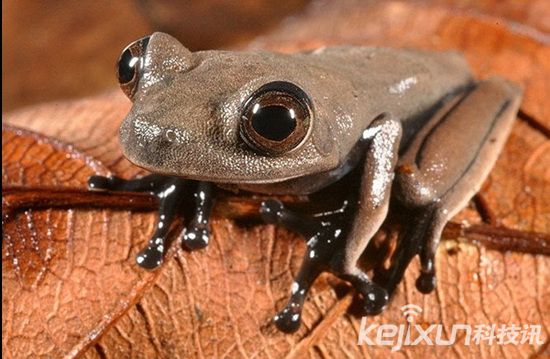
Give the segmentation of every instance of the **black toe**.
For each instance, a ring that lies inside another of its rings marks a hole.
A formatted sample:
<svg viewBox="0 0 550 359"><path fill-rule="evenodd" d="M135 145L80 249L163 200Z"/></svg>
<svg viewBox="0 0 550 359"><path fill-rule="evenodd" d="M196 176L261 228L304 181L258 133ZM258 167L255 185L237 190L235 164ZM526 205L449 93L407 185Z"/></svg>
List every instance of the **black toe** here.
<svg viewBox="0 0 550 359"><path fill-rule="evenodd" d="M92 191L105 191L111 188L111 178L109 177L95 175L89 177L88 182L88 189Z"/></svg>
<svg viewBox="0 0 550 359"><path fill-rule="evenodd" d="M140 251L136 257L136 261L139 266L145 269L152 270L158 268L162 264L163 260L163 247L155 246L149 246L144 249Z"/></svg>
<svg viewBox="0 0 550 359"><path fill-rule="evenodd" d="M260 214L263 220L267 223L278 223L279 218L281 215L284 208L283 204L279 200L273 199L269 199L262 202L260 208Z"/></svg>
<svg viewBox="0 0 550 359"><path fill-rule="evenodd" d="M301 315L299 312L293 311L287 308L278 313L274 318L274 322L278 329L286 333L291 333L295 332L299 329L301 322Z"/></svg>
<svg viewBox="0 0 550 359"><path fill-rule="evenodd" d="M416 282L416 286L419 291L425 294L431 293L435 288L436 286L436 278L434 274L428 273L421 273L421 275L417 278Z"/></svg>
<svg viewBox="0 0 550 359"><path fill-rule="evenodd" d="M187 249L192 250L196 250L204 248L208 245L210 239L210 235L208 229L196 228L190 228L185 231L183 238L183 244Z"/></svg>
<svg viewBox="0 0 550 359"><path fill-rule="evenodd" d="M381 313L385 308L389 300L389 296L387 291L383 288L373 283L370 283L369 287L366 291L362 293L363 297L363 301L364 309L367 315L376 315Z"/></svg>

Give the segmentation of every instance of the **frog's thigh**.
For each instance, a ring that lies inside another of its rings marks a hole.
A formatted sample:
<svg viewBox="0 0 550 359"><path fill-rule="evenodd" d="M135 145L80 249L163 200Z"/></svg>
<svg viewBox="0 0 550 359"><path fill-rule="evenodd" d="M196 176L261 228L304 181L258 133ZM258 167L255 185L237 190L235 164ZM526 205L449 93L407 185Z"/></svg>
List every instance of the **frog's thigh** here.
<svg viewBox="0 0 550 359"><path fill-rule="evenodd" d="M407 206L414 207L427 205L445 198L450 201L447 206L451 217L458 209L454 208L465 204L475 194L490 171L504 144L519 106L520 90L512 84L500 78L492 78L478 84L476 88L463 97L456 100L436 114L419 134L400 158L396 171L395 192L400 201Z"/></svg>
<svg viewBox="0 0 550 359"><path fill-rule="evenodd" d="M434 117L419 134L400 159L396 172L395 193L397 199L407 207L418 211L424 209L429 215L431 223L424 226L420 255L423 273L417 284L422 291L429 292L433 287L433 258L444 226L449 219L465 205L478 190L494 164L505 142L518 109L522 93L516 86L500 78L492 78L478 84L476 88L463 97L453 102Z"/></svg>

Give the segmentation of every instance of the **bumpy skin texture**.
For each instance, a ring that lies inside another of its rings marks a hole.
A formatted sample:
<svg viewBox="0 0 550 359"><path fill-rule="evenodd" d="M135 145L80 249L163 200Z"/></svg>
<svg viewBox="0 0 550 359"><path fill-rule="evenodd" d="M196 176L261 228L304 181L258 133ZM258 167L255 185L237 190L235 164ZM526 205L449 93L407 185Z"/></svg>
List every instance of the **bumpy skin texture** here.
<svg viewBox="0 0 550 359"><path fill-rule="evenodd" d="M260 213L266 222L283 225L302 234L308 241L308 251L294 283L289 304L274 318L278 328L288 332L298 329L302 307L309 288L321 271L329 271L352 283L363 301L365 311L370 315L382 311L412 258L420 254L422 269L416 287L427 294L435 287L434 254L444 225L473 195L489 172L503 145L519 106L521 92L516 86L496 77L480 82L474 81L463 58L458 53L357 47L338 47L288 55L271 53L210 51L191 53L169 35L157 33L148 38L138 55L131 96L134 105L121 126L120 139L124 154L131 161L155 174L141 179L127 181L111 178L91 177L91 189L148 191L157 195L161 202L159 226L149 245L138 257L138 263L147 268L156 268L162 261L170 222L181 212L182 193L192 191L197 205L183 237L183 244L191 250L208 245L208 218L212 204L212 183L227 187L269 194L310 194L324 204L306 214L295 213L275 200L265 201ZM277 155L266 155L249 146L240 133L246 101L262 86L273 81L293 83L306 93L311 103L311 115L308 133L296 149ZM357 265L357 261L392 208L405 224L389 270L378 269L373 282Z"/></svg>
<svg viewBox="0 0 550 359"><path fill-rule="evenodd" d="M134 163L153 172L207 181L236 184L242 186L249 184L263 184L254 187L255 191L273 193L272 184L336 169L343 163L363 132L374 119L382 113L390 111L395 118L408 123L427 111L444 96L470 84L472 80L466 62L457 53L438 53L416 50L345 47L321 49L312 53L287 55L263 52L236 52L210 51L191 53L169 35L156 33L151 37L143 58L143 68L134 100L134 106L121 126L120 140L125 156ZM245 146L239 136L239 125L243 103L258 87L271 81L289 81L301 87L312 99L314 110L313 128L308 140L298 149L286 155L275 158L259 155ZM312 192L305 180L298 188L277 186L277 192Z"/></svg>

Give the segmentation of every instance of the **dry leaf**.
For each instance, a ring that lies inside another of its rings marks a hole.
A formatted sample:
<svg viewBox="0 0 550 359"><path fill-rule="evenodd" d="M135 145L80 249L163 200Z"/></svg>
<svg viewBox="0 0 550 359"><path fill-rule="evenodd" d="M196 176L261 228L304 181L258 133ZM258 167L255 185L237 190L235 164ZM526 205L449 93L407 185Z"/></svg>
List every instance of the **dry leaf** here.
<svg viewBox="0 0 550 359"><path fill-rule="evenodd" d="M3 321L3 352L13 357L72 354L91 344L85 357L341 357L382 357L390 355L390 347L357 346L360 319L347 312L351 299L348 288L329 274L319 278L311 292L304 313L304 325L296 335L285 335L276 331L270 321L273 314L283 305L305 248L301 238L274 226L239 226L227 219L217 218L213 225L213 241L206 250L190 253L177 250L155 277L135 268L132 257L139 243L145 241L152 228L154 214L132 214L123 211L79 209L63 210L32 211L31 216L57 215L57 233L80 217L82 231L71 230L57 251L49 260L40 248L58 248L46 237L48 226L41 227L38 247L23 244L33 236L22 236L15 246L29 252L27 264L64 265L68 277L57 276L58 271L48 270L28 288L23 280L37 271L29 265L18 274L5 244L3 255L3 301L9 315ZM550 181L548 86L550 50L546 42L502 21L436 6L393 2L357 2L350 5L336 2L314 9L254 43L252 47L290 51L332 44L389 45L462 50L480 77L496 73L524 84L526 91L522 118L517 121L506 148L480 195L486 218L517 230L549 233L550 200L547 194ZM448 329L453 323L482 324L542 324L542 338L548 341L550 324L549 256L489 250L482 246L452 241L441 245L437 258L439 285L435 293L424 297L413 287L419 265L414 261L388 310L368 323L405 323L399 307L408 303L419 304L423 310L416 323L425 325L441 322ZM119 93L70 103L41 106L10 115L5 120L72 144L120 176L131 177L139 171L120 156L115 129L130 105ZM412 357L527 357L545 353L546 345L469 345L408 347L394 354ZM48 172L66 166L79 187L91 169L79 156L64 162L60 155L52 166L44 160L46 177L63 178ZM456 218L478 224L480 218L474 208L467 208ZM24 212L13 222L25 226L29 221ZM44 137L36 146L57 147ZM37 170L24 171L20 177L9 176L20 181ZM30 153L17 148L16 152L32 161ZM7 159L22 166L8 150ZM68 266L80 257L83 266ZM85 251L85 240L94 249Z"/></svg>
<svg viewBox="0 0 550 359"><path fill-rule="evenodd" d="M37 208L11 213L3 209L3 242L2 255L3 347L8 357L58 357L80 353L133 305L145 288L151 285L156 275L142 271L134 265L132 256L136 245L146 241L154 223L151 216L121 211L70 207L66 209ZM2 132L2 168L3 206L10 203L10 193L19 188L53 188L83 188L89 176L96 173L109 174L108 170L98 162L71 147L38 134L5 126Z"/></svg>

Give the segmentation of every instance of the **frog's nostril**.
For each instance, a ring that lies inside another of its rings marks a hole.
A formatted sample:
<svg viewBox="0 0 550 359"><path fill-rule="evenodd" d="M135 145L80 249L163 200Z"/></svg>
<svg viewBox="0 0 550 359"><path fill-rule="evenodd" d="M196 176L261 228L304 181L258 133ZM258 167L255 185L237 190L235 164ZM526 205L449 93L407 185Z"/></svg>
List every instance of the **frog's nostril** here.
<svg viewBox="0 0 550 359"><path fill-rule="evenodd" d="M165 132L165 136L168 141L168 142L172 143L172 142L176 141L177 137L177 135L175 131L171 129L167 129Z"/></svg>

